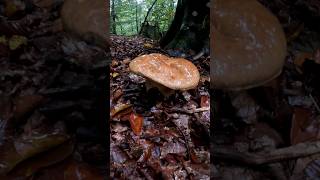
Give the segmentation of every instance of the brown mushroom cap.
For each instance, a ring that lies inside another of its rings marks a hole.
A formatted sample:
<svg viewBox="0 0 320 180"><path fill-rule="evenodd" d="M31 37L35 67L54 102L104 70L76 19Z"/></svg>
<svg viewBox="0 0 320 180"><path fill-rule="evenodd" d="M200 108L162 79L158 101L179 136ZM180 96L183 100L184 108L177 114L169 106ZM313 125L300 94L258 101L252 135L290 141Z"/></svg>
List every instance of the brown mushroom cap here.
<svg viewBox="0 0 320 180"><path fill-rule="evenodd" d="M199 71L195 65L189 61L182 58L171 58L161 54L154 53L147 55L143 55L132 60L129 65L130 70L135 73L145 77L153 81L171 89L178 90L186 90L195 88L198 84L200 77Z"/></svg>
<svg viewBox="0 0 320 180"><path fill-rule="evenodd" d="M65 29L73 33L86 40L90 41L95 40L93 41L99 45L106 46L110 44L108 35L109 33L109 26L108 21L109 17L107 11L108 13L108 9L109 3L105 0L66 0L63 5L61 12L61 18Z"/></svg>
<svg viewBox="0 0 320 180"><path fill-rule="evenodd" d="M286 54L286 39L282 28L277 18L272 14L262 5L255 0L215 0L211 12L211 50L212 54L211 75L213 88L224 89L242 89L249 88L261 85L274 78L281 73Z"/></svg>

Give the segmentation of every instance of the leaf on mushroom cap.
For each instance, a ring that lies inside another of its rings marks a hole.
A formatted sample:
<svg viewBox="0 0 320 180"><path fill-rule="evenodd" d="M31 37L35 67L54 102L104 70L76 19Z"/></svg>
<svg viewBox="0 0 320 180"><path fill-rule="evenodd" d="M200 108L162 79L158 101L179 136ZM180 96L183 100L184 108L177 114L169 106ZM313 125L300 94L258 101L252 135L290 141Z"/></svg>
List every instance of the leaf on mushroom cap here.
<svg viewBox="0 0 320 180"><path fill-rule="evenodd" d="M153 53L148 55L143 55L134 59L129 65L130 70L135 73L145 77L155 82L174 90L186 90L195 88L198 84L200 77L199 71L195 65L189 61L182 58L171 58L161 54Z"/></svg>
<svg viewBox="0 0 320 180"><path fill-rule="evenodd" d="M255 0L215 0L211 12L211 49L212 47L211 75L213 80L211 85L215 88L222 89L245 89L261 85L274 78L281 73L286 54L286 39L282 28L277 18L266 9L265 7Z"/></svg>

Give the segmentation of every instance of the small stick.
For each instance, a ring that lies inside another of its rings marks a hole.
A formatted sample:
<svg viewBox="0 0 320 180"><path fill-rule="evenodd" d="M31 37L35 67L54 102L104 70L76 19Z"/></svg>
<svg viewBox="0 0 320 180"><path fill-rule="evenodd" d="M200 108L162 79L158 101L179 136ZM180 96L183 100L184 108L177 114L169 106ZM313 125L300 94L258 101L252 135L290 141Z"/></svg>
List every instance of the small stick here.
<svg viewBox="0 0 320 180"><path fill-rule="evenodd" d="M310 92L309 97L310 97L318 112L319 114L320 112L320 108L316 101Z"/></svg>
<svg viewBox="0 0 320 180"><path fill-rule="evenodd" d="M171 112L175 111L188 114L192 114L201 112L205 111L209 111L210 109L210 107L201 107L203 108L199 108L191 110L180 108L171 108L170 110Z"/></svg>
<svg viewBox="0 0 320 180"><path fill-rule="evenodd" d="M315 154L320 153L320 141L313 141L315 142L310 142L300 143L289 147L277 149L264 154L258 154L246 152L240 152L231 147L225 147L217 146L213 147L213 149L211 153L215 158L226 160L235 161L249 165L260 165L278 162L281 161L299 158L309 156Z"/></svg>

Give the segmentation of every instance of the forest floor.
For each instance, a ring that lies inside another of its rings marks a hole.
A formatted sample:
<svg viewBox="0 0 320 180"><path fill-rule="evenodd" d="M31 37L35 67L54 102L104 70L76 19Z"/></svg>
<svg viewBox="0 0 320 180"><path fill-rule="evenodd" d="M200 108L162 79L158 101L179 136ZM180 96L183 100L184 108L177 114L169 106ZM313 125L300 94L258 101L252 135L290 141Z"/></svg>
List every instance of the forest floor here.
<svg viewBox="0 0 320 180"><path fill-rule="evenodd" d="M112 60L110 72L111 119L110 124L111 135L110 139L111 167L111 177L118 179L126 178L131 179L209 179L210 171L209 130L210 124L209 67L209 57L202 56L196 60L192 60L191 56L176 50L164 50L157 47L156 43L149 39L138 37L111 36L112 47L111 48ZM199 84L196 89L183 92L178 91L173 95L167 99L161 96L158 91L154 90L146 91L145 83L145 79L130 72L128 66L131 60L141 55L152 53L159 53L172 56L185 56L197 66L201 75L201 79Z"/></svg>
<svg viewBox="0 0 320 180"><path fill-rule="evenodd" d="M105 138L106 128L106 123L98 118L100 110L96 107L102 107L101 100L104 84L103 78L107 77L107 73L102 71L106 69L109 61L104 50L73 38L63 31L59 13L63 1L38 1L0 1L0 123L0 179L81 179L85 177L89 179L103 179L106 173L106 155L108 151Z"/></svg>
<svg viewBox="0 0 320 180"><path fill-rule="evenodd" d="M214 159L213 175L215 179L265 179L278 179L282 180L289 179L295 180L310 179L319 179L320 175L319 167L320 163L320 92L320 34L317 25L318 21L311 22L311 18L320 20L316 10L314 16L310 16L310 11L320 7L316 1L301 1L297 6L288 6L293 1L267 1L261 0L280 20L287 35L288 47L288 53L282 74L271 82L261 87L237 92L213 91L214 124L212 140L214 144L211 152ZM308 9L312 2L314 6Z"/></svg>

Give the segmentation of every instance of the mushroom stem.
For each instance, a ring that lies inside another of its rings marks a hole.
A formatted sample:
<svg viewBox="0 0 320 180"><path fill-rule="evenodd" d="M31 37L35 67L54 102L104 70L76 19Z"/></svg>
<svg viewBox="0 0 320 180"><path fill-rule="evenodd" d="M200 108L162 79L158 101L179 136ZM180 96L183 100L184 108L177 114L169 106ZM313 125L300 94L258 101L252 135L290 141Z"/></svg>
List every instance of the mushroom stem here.
<svg viewBox="0 0 320 180"><path fill-rule="evenodd" d="M169 88L149 79L146 79L146 87L147 91L148 91L153 88L154 88L158 89L161 94L166 98L167 98L174 94L175 91L174 90Z"/></svg>

